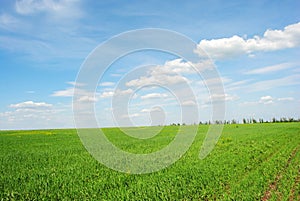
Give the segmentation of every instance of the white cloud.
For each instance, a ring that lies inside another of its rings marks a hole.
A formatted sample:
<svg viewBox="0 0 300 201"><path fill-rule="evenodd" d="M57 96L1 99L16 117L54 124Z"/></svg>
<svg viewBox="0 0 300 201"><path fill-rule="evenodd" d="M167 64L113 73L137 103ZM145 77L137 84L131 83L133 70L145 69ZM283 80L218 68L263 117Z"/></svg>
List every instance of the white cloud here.
<svg viewBox="0 0 300 201"><path fill-rule="evenodd" d="M131 89L129 88L127 89L123 89L125 90L116 89L114 92L113 90L107 91L102 92L100 95L101 98L107 98L115 96L120 96L133 94L131 93L135 92Z"/></svg>
<svg viewBox="0 0 300 201"><path fill-rule="evenodd" d="M116 84L113 82L103 82L99 84L99 86L110 87L108 86L113 86Z"/></svg>
<svg viewBox="0 0 300 201"><path fill-rule="evenodd" d="M137 87L151 85L155 84L162 85L172 85L182 83L187 81L187 78L177 75L171 75L159 74L153 73L152 75L148 76L141 76L140 78L132 80L126 83L126 86L133 87Z"/></svg>
<svg viewBox="0 0 300 201"><path fill-rule="evenodd" d="M0 129L35 129L58 128L67 128L74 127L73 123L73 119L71 113L71 106L69 105L57 104L53 105L48 103L42 102L27 101L19 103L8 105L12 110L0 113Z"/></svg>
<svg viewBox="0 0 300 201"><path fill-rule="evenodd" d="M204 60L198 63L194 63L183 61L183 59L173 59L175 60L166 61L163 65L159 65L152 68L147 72L147 76L142 76L138 79L134 79L126 83L126 86L133 87L139 87L143 86L156 84L161 85L174 85L182 83L188 83L191 81L184 75L189 74L197 74L197 72L200 72L208 69L212 69L214 67L213 63L209 60Z"/></svg>
<svg viewBox="0 0 300 201"><path fill-rule="evenodd" d="M141 96L141 99L151 99L160 98L164 98L168 97L168 95L164 93L152 93L148 94Z"/></svg>
<svg viewBox="0 0 300 201"><path fill-rule="evenodd" d="M66 83L77 87L86 86L86 84L73 81L70 81Z"/></svg>
<svg viewBox="0 0 300 201"><path fill-rule="evenodd" d="M43 102L36 102L30 101L27 101L23 102L15 104L12 104L8 107L14 108L18 108L16 109L20 108L23 109L28 108L26 109L30 108L28 109L43 108L47 108L52 107L52 104L50 104Z"/></svg>
<svg viewBox="0 0 300 201"><path fill-rule="evenodd" d="M169 61L168 61L163 65L156 66L151 69L147 72L147 76L142 76L138 79L134 79L126 83L126 86L133 87L139 87L143 86L156 84L165 86L166 85L173 85L181 83L188 82L187 78L181 75L178 74L182 73L186 73L190 74L192 73L196 73L196 72L193 68L189 62L185 62L181 59L177 59ZM200 67L200 64L197 64L197 68L204 68L204 67L208 68L207 66L203 64Z"/></svg>
<svg viewBox="0 0 300 201"><path fill-rule="evenodd" d="M142 109L141 112L143 113L156 112L160 112L163 110L159 107L154 107L150 109Z"/></svg>
<svg viewBox="0 0 300 201"><path fill-rule="evenodd" d="M201 54L201 50L206 51L209 56L215 59L220 59L232 57L244 54L247 54L253 57L253 53L259 51L273 51L287 48L291 48L296 47L300 45L300 22L298 23L289 25L284 28L284 30L266 30L263 37L257 36L252 37L254 38L245 39L239 36L235 35L229 38L225 38L209 40L201 40L197 47L199 54Z"/></svg>
<svg viewBox="0 0 300 201"><path fill-rule="evenodd" d="M73 97L74 93L74 88L68 88L64 90L54 91L52 95L50 96L61 97Z"/></svg>
<svg viewBox="0 0 300 201"><path fill-rule="evenodd" d="M212 78L200 81L197 82L197 84L203 85L201 84L206 84L210 86L212 85L216 85L221 83L222 84L230 83L232 80L230 78L224 77L219 77L215 78Z"/></svg>
<svg viewBox="0 0 300 201"><path fill-rule="evenodd" d="M182 104L182 106L193 106L197 105L195 101L191 100L186 100L188 101L184 101Z"/></svg>
<svg viewBox="0 0 300 201"><path fill-rule="evenodd" d="M252 84L247 85L246 88L249 92L258 91L264 91L269 89L281 87L285 86L298 85L300 84L300 74L294 74L296 75L292 75L276 79L260 81Z"/></svg>
<svg viewBox="0 0 300 201"><path fill-rule="evenodd" d="M211 61L207 59L208 60L204 60L198 63L194 63L186 61L182 60L184 59L178 58L180 59L176 59L168 61L167 61L162 65L157 66L153 69L153 73L162 74L194 74L198 72L196 71L202 71L204 70L213 68L213 65Z"/></svg>
<svg viewBox="0 0 300 201"><path fill-rule="evenodd" d="M265 95L267 96L263 96L257 101L248 101L241 104L242 105L248 106L247 105L251 106L251 105L253 106L261 104L265 105L269 105L283 101L293 101L294 99L293 97L289 97L275 98L269 95Z"/></svg>
<svg viewBox="0 0 300 201"><path fill-rule="evenodd" d="M242 80L230 83L225 86L226 91L234 91L242 88L246 88L244 87L252 80L248 79L246 80Z"/></svg>
<svg viewBox="0 0 300 201"><path fill-rule="evenodd" d="M117 95L128 95L133 93L133 90L129 88L128 89L122 90L117 89L115 93Z"/></svg>
<svg viewBox="0 0 300 201"><path fill-rule="evenodd" d="M30 15L43 12L49 14L53 17L62 18L71 18L78 17L82 15L82 13L77 4L78 4L79 0L60 0L56 1L52 0L17 0L15 6L16 12L22 15Z"/></svg>
<svg viewBox="0 0 300 201"><path fill-rule="evenodd" d="M292 97L281 97L283 98L279 98L276 100L281 101L292 101L295 99Z"/></svg>
<svg viewBox="0 0 300 201"><path fill-rule="evenodd" d="M139 117L141 115L138 113L134 113L129 115L131 117Z"/></svg>
<svg viewBox="0 0 300 201"><path fill-rule="evenodd" d="M113 91L105 91L103 92L102 92L100 96L102 98L106 98L111 97L115 94L114 93Z"/></svg>
<svg viewBox="0 0 300 201"><path fill-rule="evenodd" d="M235 95L226 94L226 93L224 94L211 94L207 100L206 99L205 104L207 104L211 102L214 103L224 101L234 101L239 99L239 97Z"/></svg>
<svg viewBox="0 0 300 201"><path fill-rule="evenodd" d="M99 100L95 97L93 96L82 96L77 100L80 102L95 102Z"/></svg>
<svg viewBox="0 0 300 201"><path fill-rule="evenodd" d="M14 29L18 28L19 22L20 21L16 18L12 16L5 13L0 15L0 28L6 29L11 31L12 30L16 30Z"/></svg>
<svg viewBox="0 0 300 201"><path fill-rule="evenodd" d="M262 96L259 101L259 103L267 104L271 104L274 103L274 98L273 98L270 96Z"/></svg>
<svg viewBox="0 0 300 201"><path fill-rule="evenodd" d="M113 73L109 75L113 76L111 77L121 77L122 75L123 74Z"/></svg>
<svg viewBox="0 0 300 201"><path fill-rule="evenodd" d="M82 95L83 96L87 96L87 95L92 98L93 94L85 92L84 90L80 89L80 87L85 86L87 85L84 83L82 83L71 81L67 82L66 83L68 84L73 86L74 87L69 87L63 90L54 91L51 95L51 96L58 97L73 97L74 95L74 90L76 86L76 92Z"/></svg>
<svg viewBox="0 0 300 201"><path fill-rule="evenodd" d="M126 118L132 118L141 116L142 115L138 113L134 113L132 114L126 115L128 114L122 115L122 118L128 119Z"/></svg>
<svg viewBox="0 0 300 201"><path fill-rule="evenodd" d="M34 94L35 92L36 91L28 90L30 91L26 91L26 93L30 94Z"/></svg>
<svg viewBox="0 0 300 201"><path fill-rule="evenodd" d="M274 72L278 71L285 70L294 66L294 64L290 63L282 63L280 64L269 66L264 67L256 69L255 69L245 72L245 74L262 74Z"/></svg>
<svg viewBox="0 0 300 201"><path fill-rule="evenodd" d="M132 99L137 99L139 97L135 92L132 96Z"/></svg>
<svg viewBox="0 0 300 201"><path fill-rule="evenodd" d="M143 109L139 112L146 113L152 112L151 111L151 109Z"/></svg>
<svg viewBox="0 0 300 201"><path fill-rule="evenodd" d="M46 56L41 54L46 54L47 51L49 55L50 51L51 53L51 48L48 44L41 40L31 39L25 39L27 40L17 37L16 37L5 35L7 36L0 36L0 48L6 49L10 51L18 51L23 52L25 51L30 55L38 60L39 60Z"/></svg>
<svg viewBox="0 0 300 201"><path fill-rule="evenodd" d="M253 80L244 80L236 82L231 83L225 87L226 89L226 91L232 91L239 90L243 89L243 92L252 92L263 91L275 88L291 86L300 84L300 74L293 74L295 75L291 75L279 78L267 80L259 81L254 82Z"/></svg>

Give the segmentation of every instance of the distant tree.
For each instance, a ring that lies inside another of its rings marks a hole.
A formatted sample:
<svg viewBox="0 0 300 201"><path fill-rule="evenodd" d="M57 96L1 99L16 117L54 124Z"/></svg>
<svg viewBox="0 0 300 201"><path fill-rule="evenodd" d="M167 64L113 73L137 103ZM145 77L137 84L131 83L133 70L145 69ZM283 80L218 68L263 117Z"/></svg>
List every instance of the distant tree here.
<svg viewBox="0 0 300 201"><path fill-rule="evenodd" d="M232 119L231 122L231 124L237 124L237 121L234 119Z"/></svg>
<svg viewBox="0 0 300 201"><path fill-rule="evenodd" d="M252 118L254 119L252 119L253 123L257 123L256 119Z"/></svg>
<svg viewBox="0 0 300 201"><path fill-rule="evenodd" d="M259 121L259 123L264 123L264 122L263 118L260 118Z"/></svg>
<svg viewBox="0 0 300 201"><path fill-rule="evenodd" d="M216 120L215 119L215 124L222 124L222 121Z"/></svg>
<svg viewBox="0 0 300 201"><path fill-rule="evenodd" d="M247 122L247 121L244 117L243 119L243 124L246 124Z"/></svg>
<svg viewBox="0 0 300 201"><path fill-rule="evenodd" d="M281 117L280 120L280 122L287 122L288 121L285 117Z"/></svg>

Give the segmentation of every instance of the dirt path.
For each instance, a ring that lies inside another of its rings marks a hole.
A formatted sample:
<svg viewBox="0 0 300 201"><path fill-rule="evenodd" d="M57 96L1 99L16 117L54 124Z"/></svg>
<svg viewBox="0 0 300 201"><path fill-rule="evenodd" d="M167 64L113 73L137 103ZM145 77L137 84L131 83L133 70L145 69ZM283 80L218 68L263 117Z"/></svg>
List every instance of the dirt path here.
<svg viewBox="0 0 300 201"><path fill-rule="evenodd" d="M300 181L300 168L298 171L298 175L292 188L290 193L289 200L289 201L300 200L300 195L297 196L297 198L295 198L295 190L298 185L299 185Z"/></svg>
<svg viewBox="0 0 300 201"><path fill-rule="evenodd" d="M270 199L273 191L275 191L277 188L277 184L281 178L282 176L282 172L283 174L284 170L288 168L291 162L291 161L295 156L299 148L299 146L295 148L290 155L287 162L284 167L276 176L274 181L270 183L268 188L265 192L263 197L261 199L262 201L266 201Z"/></svg>

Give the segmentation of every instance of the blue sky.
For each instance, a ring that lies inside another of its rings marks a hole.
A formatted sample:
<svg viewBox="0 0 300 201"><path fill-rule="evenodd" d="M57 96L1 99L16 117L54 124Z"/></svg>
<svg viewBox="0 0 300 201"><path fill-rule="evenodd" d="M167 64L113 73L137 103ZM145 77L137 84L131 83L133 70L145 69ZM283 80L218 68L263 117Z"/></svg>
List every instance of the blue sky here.
<svg viewBox="0 0 300 201"><path fill-rule="evenodd" d="M84 60L95 47L116 35L129 30L148 28L158 28L172 30L187 36L198 44L198 48L206 51L213 61L222 79L225 91L226 111L226 119L261 118L269 120L273 117L289 117L300 118L300 96L299 92L300 78L299 58L300 40L300 28L299 1L154 1L129 1L55 0L2 0L0 4L0 59L1 63L0 84L1 95L0 104L0 129L18 129L74 127L72 107L72 94L77 74ZM186 62L168 54L152 51L144 51L121 59L113 64L99 84L94 100L98 120L102 126L116 126L111 115L111 97L117 93L114 87L127 74L138 66L156 64L148 72L158 67L167 69L171 71L178 68L186 68ZM161 88L145 88L133 93L125 80L121 93L131 93L133 98L128 106L130 117L135 125L151 125L150 112L153 111L154 118L163 118L160 112L163 108L165 118L162 123L180 122L180 109L175 103L171 93ZM200 115L199 120L204 121L211 119L209 101L213 98L194 75L188 73L183 75L199 95L197 105ZM148 81L136 75L133 79L143 82ZM196 104L190 100L187 105ZM155 111L159 112L155 117Z"/></svg>

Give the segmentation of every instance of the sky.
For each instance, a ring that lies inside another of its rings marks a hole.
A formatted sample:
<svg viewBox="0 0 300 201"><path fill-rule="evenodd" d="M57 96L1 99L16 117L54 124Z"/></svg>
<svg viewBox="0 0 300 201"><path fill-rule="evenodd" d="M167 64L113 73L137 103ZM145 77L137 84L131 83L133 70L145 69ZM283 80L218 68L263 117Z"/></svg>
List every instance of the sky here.
<svg viewBox="0 0 300 201"><path fill-rule="evenodd" d="M116 60L99 80L95 94L82 96L82 100L93 103L97 120L100 127L168 124L182 122L182 108L195 108L199 114L196 119L192 114L184 123L196 123L200 121L209 121L212 117L212 105L216 99L222 98L226 103L225 119L230 120L235 119L240 121L244 118L262 118L267 119L285 117L300 118L300 96L299 92L300 80L300 26L299 1L260 0L256 1L223 1L219 0L205 1L113 1L71 0L2 0L0 4L0 87L1 94L0 105L0 129L26 129L71 128L76 126L73 115L74 105L72 104L74 88L84 83L75 83L83 63L94 49L113 37L132 30L151 28L169 30L181 34L195 42L195 52L205 51L212 63L202 63L201 67L212 65L218 72L224 87L224 94L212 94L205 84L215 80L204 80L192 70L190 62L169 53L153 50L147 50L131 53ZM191 88L196 97L192 99L187 94L187 88ZM125 113L113 113L116 106L121 106ZM128 100L114 97L127 95ZM179 103L177 94L185 99ZM122 122L123 117L131 123ZM153 86L152 80L159 86Z"/></svg>

